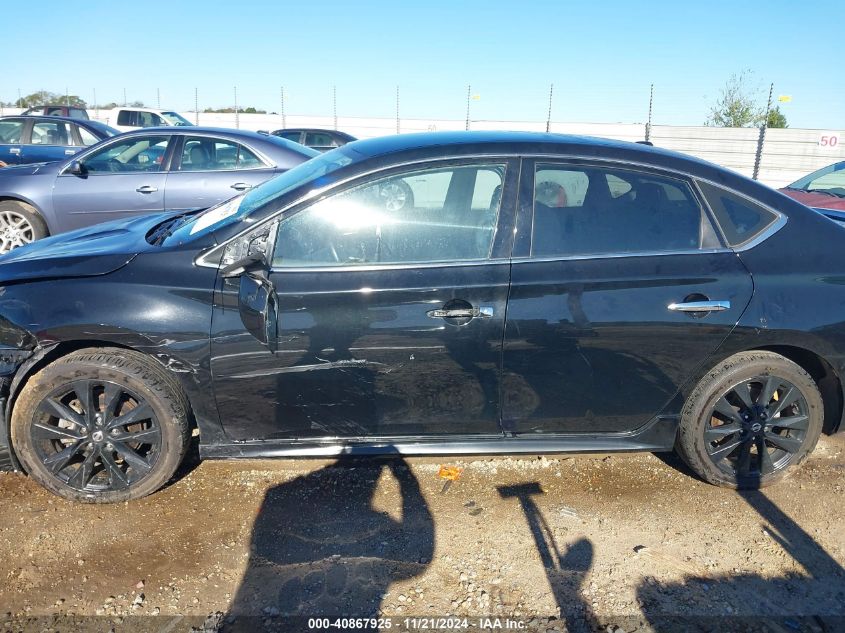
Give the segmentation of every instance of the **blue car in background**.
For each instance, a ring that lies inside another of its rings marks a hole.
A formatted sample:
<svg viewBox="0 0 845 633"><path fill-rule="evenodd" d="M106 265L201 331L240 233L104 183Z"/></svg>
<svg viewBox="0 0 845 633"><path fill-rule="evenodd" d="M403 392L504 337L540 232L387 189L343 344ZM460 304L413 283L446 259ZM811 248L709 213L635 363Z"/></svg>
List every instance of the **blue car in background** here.
<svg viewBox="0 0 845 633"><path fill-rule="evenodd" d="M0 117L0 161L6 166L11 165L58 161L63 160L83 149L120 133L119 131L100 122L48 115L41 116L16 116Z"/></svg>
<svg viewBox="0 0 845 633"><path fill-rule="evenodd" d="M165 211L182 212L206 208L233 197L319 154L310 148L271 135L245 131L197 127L171 127L140 129L110 138L59 162L12 166L0 169L0 254L47 236L103 222Z"/></svg>

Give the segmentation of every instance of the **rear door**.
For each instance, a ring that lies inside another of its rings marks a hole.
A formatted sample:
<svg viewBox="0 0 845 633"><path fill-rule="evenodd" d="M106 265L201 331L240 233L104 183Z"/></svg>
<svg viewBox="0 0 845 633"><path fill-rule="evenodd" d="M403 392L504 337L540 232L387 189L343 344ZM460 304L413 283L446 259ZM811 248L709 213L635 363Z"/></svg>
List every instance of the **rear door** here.
<svg viewBox="0 0 845 633"><path fill-rule="evenodd" d="M62 231L116 219L163 211L166 171L169 160L168 143L171 137L165 134L151 134L117 138L81 158L85 173L76 176L65 169L56 179L53 192L53 204L58 225Z"/></svg>
<svg viewBox="0 0 845 633"><path fill-rule="evenodd" d="M248 147L233 140L203 135L185 135L176 151L174 166L168 177L165 204L168 210L181 211L208 207L240 194L275 176L274 166L267 163Z"/></svg>
<svg viewBox="0 0 845 633"><path fill-rule="evenodd" d="M519 239L515 248L503 354L503 427L510 433L610 433L631 431L647 423L664 409L684 382L710 357L732 330L751 298L753 285L749 274L733 251L723 246L693 184L683 176L598 164L542 160L524 162ZM688 311L709 306L711 311Z"/></svg>
<svg viewBox="0 0 845 633"><path fill-rule="evenodd" d="M269 280L274 290L277 319L271 346L262 344L245 326L237 306L238 283L227 281L213 317L212 364L218 408L230 437L241 439L356 438L461 435L501 437L499 402L501 346L508 288L518 161L504 157L444 162L378 174L289 212L280 222ZM416 191L416 204L389 208L379 193L386 182L397 178Z"/></svg>

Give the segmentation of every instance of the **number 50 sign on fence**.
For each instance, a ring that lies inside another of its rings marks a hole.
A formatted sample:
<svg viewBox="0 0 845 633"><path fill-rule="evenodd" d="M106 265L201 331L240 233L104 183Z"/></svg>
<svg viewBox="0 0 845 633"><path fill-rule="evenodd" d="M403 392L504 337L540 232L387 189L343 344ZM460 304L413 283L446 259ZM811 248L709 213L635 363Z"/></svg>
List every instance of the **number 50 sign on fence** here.
<svg viewBox="0 0 845 633"><path fill-rule="evenodd" d="M818 143L819 147L831 148L831 149L839 147L839 140L840 142L839 134L835 133L825 134L820 135Z"/></svg>

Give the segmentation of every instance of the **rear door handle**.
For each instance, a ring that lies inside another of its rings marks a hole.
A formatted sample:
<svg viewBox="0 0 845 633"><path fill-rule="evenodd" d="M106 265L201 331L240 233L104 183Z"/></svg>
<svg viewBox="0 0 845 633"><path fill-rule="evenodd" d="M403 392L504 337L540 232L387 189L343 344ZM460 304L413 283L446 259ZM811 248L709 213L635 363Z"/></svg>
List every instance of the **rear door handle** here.
<svg viewBox="0 0 845 633"><path fill-rule="evenodd" d="M16 148L10 148L9 152L11 153L9 154L20 155L22 149L14 147Z"/></svg>
<svg viewBox="0 0 845 633"><path fill-rule="evenodd" d="M72 155L76 153L76 151L75 150L67 149L64 151L65 155Z"/></svg>
<svg viewBox="0 0 845 633"><path fill-rule="evenodd" d="M240 182L232 185L231 186L232 189L239 191L244 191L252 188L252 185L245 183Z"/></svg>
<svg viewBox="0 0 845 633"><path fill-rule="evenodd" d="M730 301L692 301L688 302L672 303L667 306L670 311L695 312L699 313L703 312L722 311L730 309L731 306Z"/></svg>
<svg viewBox="0 0 845 633"><path fill-rule="evenodd" d="M491 318L494 313L493 307L489 306L483 306L479 307L450 309L439 309L431 310L426 313L430 318Z"/></svg>
<svg viewBox="0 0 845 633"><path fill-rule="evenodd" d="M155 187L147 185L145 185L136 189L136 193L137 192L145 194L153 193L158 191L159 190Z"/></svg>

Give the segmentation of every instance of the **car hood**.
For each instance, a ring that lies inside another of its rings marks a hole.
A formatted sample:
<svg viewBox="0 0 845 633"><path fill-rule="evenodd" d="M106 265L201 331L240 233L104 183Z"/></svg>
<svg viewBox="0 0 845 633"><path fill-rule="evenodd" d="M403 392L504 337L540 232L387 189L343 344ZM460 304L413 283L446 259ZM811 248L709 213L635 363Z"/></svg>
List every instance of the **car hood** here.
<svg viewBox="0 0 845 633"><path fill-rule="evenodd" d="M16 249L0 257L0 284L40 279L95 276L108 274L126 265L139 253L157 248L146 242L145 235L156 225L174 214L168 213L157 213L128 220L118 220L46 238Z"/></svg>
<svg viewBox="0 0 845 633"><path fill-rule="evenodd" d="M819 209L824 209L845 210L845 198L839 198L825 194L789 189L780 189L780 192L808 206Z"/></svg>

